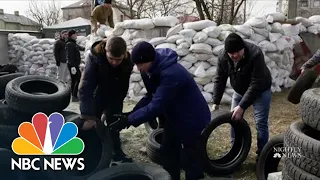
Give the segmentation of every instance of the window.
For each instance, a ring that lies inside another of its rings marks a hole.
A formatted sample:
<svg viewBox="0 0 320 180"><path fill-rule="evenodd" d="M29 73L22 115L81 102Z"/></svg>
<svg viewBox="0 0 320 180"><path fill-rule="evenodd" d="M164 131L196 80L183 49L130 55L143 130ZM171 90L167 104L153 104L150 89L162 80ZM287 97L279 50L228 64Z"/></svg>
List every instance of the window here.
<svg viewBox="0 0 320 180"><path fill-rule="evenodd" d="M316 7L320 7L320 0L313 0L313 6Z"/></svg>
<svg viewBox="0 0 320 180"><path fill-rule="evenodd" d="M309 5L308 0L301 0L299 1L300 7L309 7Z"/></svg>

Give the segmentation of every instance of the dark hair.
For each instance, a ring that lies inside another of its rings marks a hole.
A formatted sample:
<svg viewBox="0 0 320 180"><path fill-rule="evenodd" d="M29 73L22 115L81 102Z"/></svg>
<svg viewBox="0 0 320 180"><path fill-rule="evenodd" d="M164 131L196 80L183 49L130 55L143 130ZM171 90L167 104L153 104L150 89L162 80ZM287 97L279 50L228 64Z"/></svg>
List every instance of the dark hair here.
<svg viewBox="0 0 320 180"><path fill-rule="evenodd" d="M124 39L120 37L111 37L111 38L107 40L106 49L107 52L110 52L112 56L116 57L120 57L120 56L125 54L127 50L127 45Z"/></svg>
<svg viewBox="0 0 320 180"><path fill-rule="evenodd" d="M104 0L105 5L107 2L107 4L111 4L112 2L112 0Z"/></svg>

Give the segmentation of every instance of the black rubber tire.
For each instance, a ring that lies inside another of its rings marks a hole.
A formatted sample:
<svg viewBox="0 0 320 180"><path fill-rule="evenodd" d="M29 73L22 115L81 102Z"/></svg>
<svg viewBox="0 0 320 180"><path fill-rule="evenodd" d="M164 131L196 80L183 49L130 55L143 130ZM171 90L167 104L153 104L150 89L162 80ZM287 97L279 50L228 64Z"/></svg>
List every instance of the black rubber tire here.
<svg viewBox="0 0 320 180"><path fill-rule="evenodd" d="M284 147L298 147L300 152L294 156L289 156L287 157L294 165L298 167L302 170L306 172L314 175L320 177L320 136L319 131L317 131L300 121L292 123L285 133L284 140Z"/></svg>
<svg viewBox="0 0 320 180"><path fill-rule="evenodd" d="M71 92L70 88L67 84L57 80L45 76L31 75L27 76L19 77L11 81L7 84L6 89L5 98L9 106L19 111L34 114L40 112L42 112L46 114L50 114L54 112L59 112L65 109L69 105L71 97ZM44 92L46 94L40 94Z"/></svg>
<svg viewBox="0 0 320 180"><path fill-rule="evenodd" d="M284 134L280 134L270 139L266 145L264 147L261 153L260 154L259 159L257 165L257 179L262 180L267 180L268 174L273 172L277 172L277 168L281 159L282 158L274 158L274 156L275 152L273 148L283 148L284 146Z"/></svg>
<svg viewBox="0 0 320 180"><path fill-rule="evenodd" d="M302 121L309 126L319 131L320 131L320 88L313 88L315 89L310 89L304 92L301 98L301 113Z"/></svg>
<svg viewBox="0 0 320 180"><path fill-rule="evenodd" d="M18 77L24 76L24 74L22 73L11 73L13 74L8 74L0 76L0 99L3 99L5 96L5 92L6 86L8 83L9 82L14 79Z"/></svg>
<svg viewBox="0 0 320 180"><path fill-rule="evenodd" d="M288 100L289 101L294 104L298 104L300 101L300 99L304 91L311 88L317 77L317 74L315 70L311 69L307 69L303 74L298 77L295 83L291 88L287 98Z"/></svg>
<svg viewBox="0 0 320 180"><path fill-rule="evenodd" d="M171 178L168 172L162 168L161 167L150 164L134 163L123 163L123 164L105 169L99 172L88 178L88 180L130 180L128 179L137 180L171 180Z"/></svg>
<svg viewBox="0 0 320 180"><path fill-rule="evenodd" d="M283 172L285 172L285 177L282 179L287 180L292 180L290 179L297 180L320 180L320 178L306 172L302 169L295 165L291 160L287 159L285 159L284 168Z"/></svg>
<svg viewBox="0 0 320 180"><path fill-rule="evenodd" d="M225 175L233 173L246 159L250 150L251 144L251 132L250 128L248 124L244 119L235 121L231 120L232 113L228 111L219 110L213 112L212 119L208 126L203 130L202 134L205 140L206 145L209 137L213 130L222 124L229 123L233 127L235 134L235 138L234 143L229 152L220 158L215 160L211 160L208 156L207 149L205 148L205 152L204 166L205 170L208 174L215 175Z"/></svg>
<svg viewBox="0 0 320 180"><path fill-rule="evenodd" d="M163 129L156 129L149 134L148 137L146 145L146 152L151 161L157 164L161 165L161 160L162 158L160 150L161 142L162 137ZM180 165L183 170L183 167L185 159L184 151L181 149L180 154Z"/></svg>
<svg viewBox="0 0 320 180"><path fill-rule="evenodd" d="M106 128L104 139L103 142L98 135L95 128L86 131L82 130L78 127L78 137L84 141L85 147L84 151L80 155L69 157L72 158L78 158L83 157L84 159L85 169L82 171L73 170L75 171L59 171L57 172L59 179L82 180L87 180L87 178L99 171L103 169L108 168L111 161L112 155L112 142L109 130L110 129ZM80 115L73 116L70 112L71 116L66 116L65 119L66 122L72 122L76 121L80 119ZM63 158L68 158L68 156L60 156ZM57 155L52 157L58 157Z"/></svg>
<svg viewBox="0 0 320 180"><path fill-rule="evenodd" d="M237 180L233 178L229 178L217 177L212 177L214 178L210 178L200 179L201 180Z"/></svg>
<svg viewBox="0 0 320 180"><path fill-rule="evenodd" d="M156 118L157 126L158 127L153 127L151 124L151 122L148 122L144 123L145 128L148 134L149 134L155 130L162 128L163 128L164 121L164 117L162 116L160 116Z"/></svg>

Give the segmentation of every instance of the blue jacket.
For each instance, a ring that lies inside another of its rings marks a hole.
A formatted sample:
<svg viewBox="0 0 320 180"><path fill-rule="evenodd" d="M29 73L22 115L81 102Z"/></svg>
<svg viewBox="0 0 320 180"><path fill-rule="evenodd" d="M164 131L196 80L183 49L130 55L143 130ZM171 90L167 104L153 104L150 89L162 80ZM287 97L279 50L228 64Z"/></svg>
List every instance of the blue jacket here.
<svg viewBox="0 0 320 180"><path fill-rule="evenodd" d="M156 49L156 58L149 69L150 75L142 74L143 81L148 92L146 96L138 102L133 111L128 118L129 122L135 126L139 126L139 125L157 117L163 113L167 121L174 121L178 132L181 138L186 138L200 135L202 131L210 121L211 117L211 112L202 94L192 76L184 67L177 62L178 56L176 52L170 49Z"/></svg>

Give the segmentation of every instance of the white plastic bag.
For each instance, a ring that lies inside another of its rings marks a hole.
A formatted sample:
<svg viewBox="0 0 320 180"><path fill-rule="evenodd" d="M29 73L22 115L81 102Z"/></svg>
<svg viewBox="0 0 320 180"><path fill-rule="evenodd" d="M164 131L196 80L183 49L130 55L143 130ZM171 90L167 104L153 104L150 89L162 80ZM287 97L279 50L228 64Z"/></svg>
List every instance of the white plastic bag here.
<svg viewBox="0 0 320 180"><path fill-rule="evenodd" d="M164 17L157 17L152 19L154 20L152 20L155 26L163 26L172 27L179 23L179 19L173 16L166 16Z"/></svg>
<svg viewBox="0 0 320 180"><path fill-rule="evenodd" d="M211 45L213 47L215 47L223 44L220 40L212 38L208 38L204 43Z"/></svg>
<svg viewBox="0 0 320 180"><path fill-rule="evenodd" d="M121 27L125 29L142 29L146 30L154 28L155 26L152 21L152 19L144 18L142 19L136 19L130 20L126 20L122 22Z"/></svg>
<svg viewBox="0 0 320 180"><path fill-rule="evenodd" d="M213 38L218 38L221 32L221 28L220 30L217 26L211 26L209 27L208 27L202 30L204 32L210 37Z"/></svg>
<svg viewBox="0 0 320 180"><path fill-rule="evenodd" d="M212 54L212 47L210 45L203 43L195 43L197 44L192 44L189 50L193 52L194 53L201 53Z"/></svg>
<svg viewBox="0 0 320 180"><path fill-rule="evenodd" d="M201 21L189 22L183 24L184 29L192 29L198 31L199 31L208 27L212 26L216 26L216 23L214 21L208 20L199 20Z"/></svg>
<svg viewBox="0 0 320 180"><path fill-rule="evenodd" d="M241 33L242 34L246 36L250 36L249 37L254 33L250 26L246 25L234 25L234 27L236 31Z"/></svg>
<svg viewBox="0 0 320 180"><path fill-rule="evenodd" d="M182 58L181 57L181 61L185 61L191 64L192 64L197 62L197 58L193 55L195 54L189 54L187 55Z"/></svg>
<svg viewBox="0 0 320 180"><path fill-rule="evenodd" d="M195 35L197 32L195 30L191 29L184 29L180 31L179 34L185 38L191 38L192 39Z"/></svg>
<svg viewBox="0 0 320 180"><path fill-rule="evenodd" d="M201 31L199 32L197 32L193 38L193 42L196 43L201 43L205 42L208 38L208 35L205 33Z"/></svg>
<svg viewBox="0 0 320 180"><path fill-rule="evenodd" d="M194 74L196 77L202 78L206 77L206 72L203 66L203 64L200 64L199 67L198 66Z"/></svg>

